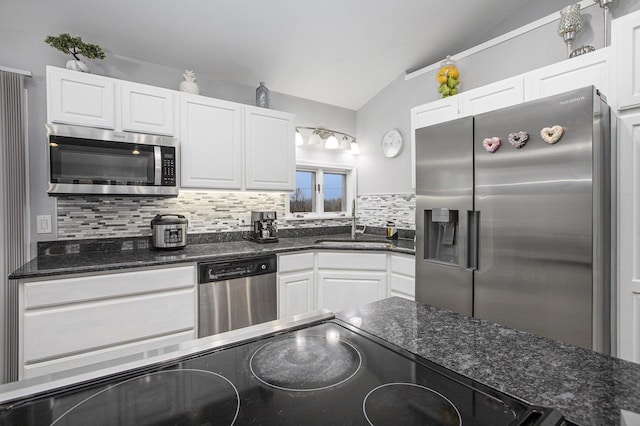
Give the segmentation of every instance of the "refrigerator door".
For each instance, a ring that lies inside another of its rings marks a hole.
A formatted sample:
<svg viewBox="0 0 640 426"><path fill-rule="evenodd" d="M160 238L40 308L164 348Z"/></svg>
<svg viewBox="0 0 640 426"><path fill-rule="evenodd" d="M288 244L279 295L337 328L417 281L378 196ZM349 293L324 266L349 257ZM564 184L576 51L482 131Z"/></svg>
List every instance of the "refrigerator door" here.
<svg viewBox="0 0 640 426"><path fill-rule="evenodd" d="M472 153L473 117L468 117L416 130L416 300L422 302L468 315L472 315L473 292L472 275L467 254L467 224L468 216L473 209L473 157Z"/></svg>
<svg viewBox="0 0 640 426"><path fill-rule="evenodd" d="M593 174L594 95L592 87L476 116L474 136L475 166L475 206L480 215L479 250L479 267L474 276L474 316L586 348L592 348L593 296L592 258L594 253ZM556 144L546 143L541 137L541 129L560 125L565 130ZM530 137L522 148L516 149L509 143L508 134L526 131ZM490 153L482 146L482 140L499 136L503 143L497 151Z"/></svg>

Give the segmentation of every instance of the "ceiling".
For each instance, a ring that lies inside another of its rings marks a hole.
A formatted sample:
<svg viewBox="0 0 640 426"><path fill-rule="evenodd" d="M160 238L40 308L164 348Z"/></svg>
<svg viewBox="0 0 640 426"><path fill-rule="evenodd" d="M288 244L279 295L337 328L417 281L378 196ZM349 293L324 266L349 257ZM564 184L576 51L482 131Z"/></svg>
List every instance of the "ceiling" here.
<svg viewBox="0 0 640 426"><path fill-rule="evenodd" d="M84 41L101 45L106 52L182 69L188 69L215 79L255 86L262 80L273 91L357 110L401 74L441 61L448 54L454 54L559 10L574 0L462 0L450 1L418 0L110 0L2 0L0 26L44 37L65 32L82 36Z"/></svg>

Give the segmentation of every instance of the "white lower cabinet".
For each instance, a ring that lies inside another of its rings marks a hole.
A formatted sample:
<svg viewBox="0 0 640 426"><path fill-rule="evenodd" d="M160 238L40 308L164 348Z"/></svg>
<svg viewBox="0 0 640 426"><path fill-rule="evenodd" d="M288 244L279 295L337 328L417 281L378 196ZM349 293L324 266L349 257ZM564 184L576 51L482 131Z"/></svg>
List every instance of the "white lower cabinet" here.
<svg viewBox="0 0 640 426"><path fill-rule="evenodd" d="M398 295L409 298L413 294L413 290L408 263L413 256L390 253L351 251L326 251L322 250L291 254L282 254L278 256L278 309L279 317L285 317L323 308L336 312L380 300L392 295ZM398 290L390 291L389 277L403 279L402 283L397 285ZM396 265L397 273L391 273L390 265Z"/></svg>
<svg viewBox="0 0 640 426"><path fill-rule="evenodd" d="M26 280L19 283L19 378L23 379L95 363L152 349L175 344L196 338L196 276L195 265L190 265L137 270L42 280Z"/></svg>
<svg viewBox="0 0 640 426"><path fill-rule="evenodd" d="M287 254L278 256L278 318L288 317L317 309L317 303L314 266L315 262L315 252L305 252L303 253Z"/></svg>
<svg viewBox="0 0 640 426"><path fill-rule="evenodd" d="M368 271L355 271L318 271L318 302L319 308L324 308L334 312L338 312L352 307L356 307L362 305L386 298L387 288L387 279L385 271L376 272Z"/></svg>
<svg viewBox="0 0 640 426"><path fill-rule="evenodd" d="M390 257L389 292L389 296L396 296L412 300L415 300L415 256L399 254L391 254Z"/></svg>

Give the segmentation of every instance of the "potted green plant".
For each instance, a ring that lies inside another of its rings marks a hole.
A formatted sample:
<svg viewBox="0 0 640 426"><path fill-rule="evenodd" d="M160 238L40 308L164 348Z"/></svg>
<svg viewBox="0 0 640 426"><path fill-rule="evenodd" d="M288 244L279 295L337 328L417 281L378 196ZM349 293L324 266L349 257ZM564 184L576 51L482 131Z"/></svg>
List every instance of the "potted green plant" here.
<svg viewBox="0 0 640 426"><path fill-rule="evenodd" d="M46 43L66 54L72 55L74 59L67 61L66 66L67 69L85 72L89 72L88 66L80 59L78 55L81 55L88 59L105 59L105 53L99 45L86 43L82 41L81 37L74 37L67 33L63 33L58 36L48 36L44 39Z"/></svg>

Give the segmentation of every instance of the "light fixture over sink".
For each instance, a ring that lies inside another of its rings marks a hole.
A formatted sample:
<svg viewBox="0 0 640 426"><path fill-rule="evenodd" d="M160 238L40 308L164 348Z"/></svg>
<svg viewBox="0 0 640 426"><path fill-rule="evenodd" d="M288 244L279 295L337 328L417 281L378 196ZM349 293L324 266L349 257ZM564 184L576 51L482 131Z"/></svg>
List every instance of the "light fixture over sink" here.
<svg viewBox="0 0 640 426"><path fill-rule="evenodd" d="M336 150L349 152L355 155L361 153L355 137L345 133L323 128L311 127L301 127L296 127L295 146L323 147L330 150ZM312 131L306 142L301 130L304 131Z"/></svg>

